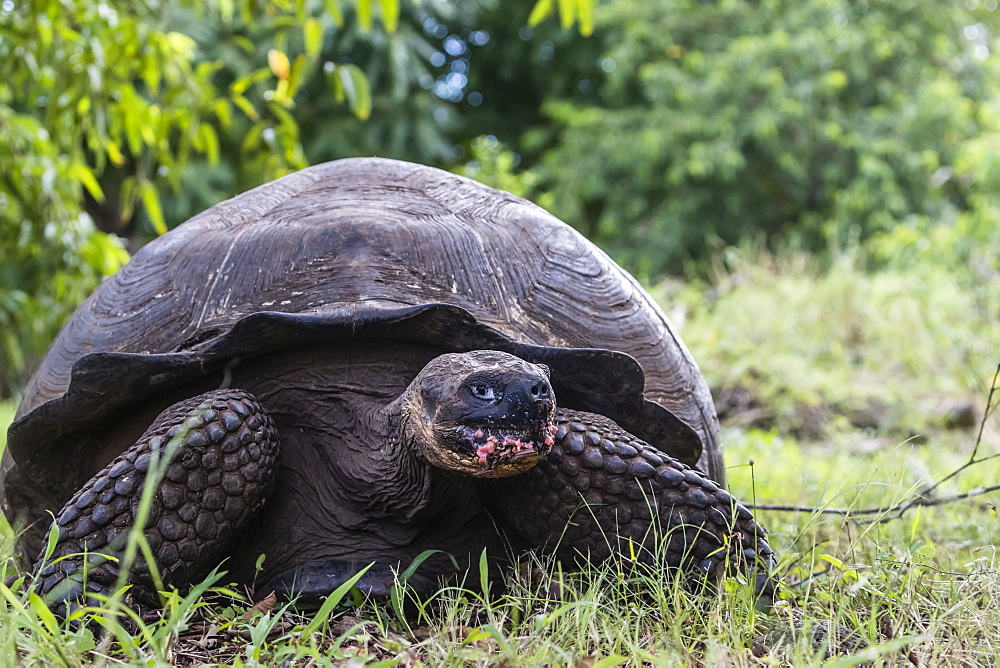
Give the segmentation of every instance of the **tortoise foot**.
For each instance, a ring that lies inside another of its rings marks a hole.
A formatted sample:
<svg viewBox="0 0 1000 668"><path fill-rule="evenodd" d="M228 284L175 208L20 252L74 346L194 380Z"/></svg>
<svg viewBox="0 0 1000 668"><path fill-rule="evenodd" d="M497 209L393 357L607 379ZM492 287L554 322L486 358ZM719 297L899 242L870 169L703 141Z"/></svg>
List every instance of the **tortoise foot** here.
<svg viewBox="0 0 1000 668"><path fill-rule="evenodd" d="M614 557L648 563L658 562L687 571L701 581L737 571L751 574L759 595L773 596L774 584L770 573L774 565L774 555L766 540L766 532L755 522L751 513L723 489L696 470L676 460L625 431L603 416L566 409L557 410L555 443L548 457L523 476L492 481L486 502L491 512L500 518L530 546L544 546L558 556L581 562L599 562Z"/></svg>
<svg viewBox="0 0 1000 668"><path fill-rule="evenodd" d="M252 394L236 390L215 390L175 404L162 412L138 441L85 484L62 509L55 520L59 535L54 551L44 564L39 557L36 570L39 593L65 616L82 604L100 604L100 597L109 595L119 582L129 536L137 521L144 488L150 479L158 482L150 501L143 534L155 559L156 569L164 586L185 586L220 563L240 528L263 502L273 485L278 442L272 422ZM135 603L157 607L156 581L140 551L123 581L133 585L131 597Z"/></svg>

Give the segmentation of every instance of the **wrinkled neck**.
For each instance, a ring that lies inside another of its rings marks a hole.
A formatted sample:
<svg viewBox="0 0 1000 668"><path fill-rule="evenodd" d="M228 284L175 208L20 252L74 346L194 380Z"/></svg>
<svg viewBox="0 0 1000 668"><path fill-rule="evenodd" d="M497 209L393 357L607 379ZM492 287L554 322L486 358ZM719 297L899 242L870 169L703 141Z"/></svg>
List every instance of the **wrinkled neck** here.
<svg viewBox="0 0 1000 668"><path fill-rule="evenodd" d="M370 414L367 420L371 439L371 469L368 473L377 488L387 487L384 493L372 495L372 502L376 509L408 519L426 518L449 508L459 490L473 483L470 478L439 469L433 466L420 454L412 436L413 430L405 392L401 397Z"/></svg>

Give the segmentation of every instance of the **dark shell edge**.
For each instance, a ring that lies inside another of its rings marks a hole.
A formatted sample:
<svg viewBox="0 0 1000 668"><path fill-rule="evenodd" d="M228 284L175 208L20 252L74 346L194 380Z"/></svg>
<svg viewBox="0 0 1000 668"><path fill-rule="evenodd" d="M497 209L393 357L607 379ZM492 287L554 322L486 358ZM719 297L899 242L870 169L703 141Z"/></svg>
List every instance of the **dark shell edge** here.
<svg viewBox="0 0 1000 668"><path fill-rule="evenodd" d="M113 414L161 392L219 370L233 358L246 358L289 347L361 337L432 343L442 348L442 352L493 349L510 353L529 361L549 365L559 405L602 414L616 421L620 426L693 467L702 453L702 444L697 432L669 410L643 397L644 375L639 363L631 356L617 351L582 348L563 348L517 343L497 330L477 321L469 311L449 304L402 305L372 302L362 302L320 312L290 313L264 311L246 315L222 333L181 351L156 354L98 352L85 355L74 363L69 386L63 396L44 402L14 422L8 430L8 452L24 473L59 451L64 440L104 422Z"/></svg>

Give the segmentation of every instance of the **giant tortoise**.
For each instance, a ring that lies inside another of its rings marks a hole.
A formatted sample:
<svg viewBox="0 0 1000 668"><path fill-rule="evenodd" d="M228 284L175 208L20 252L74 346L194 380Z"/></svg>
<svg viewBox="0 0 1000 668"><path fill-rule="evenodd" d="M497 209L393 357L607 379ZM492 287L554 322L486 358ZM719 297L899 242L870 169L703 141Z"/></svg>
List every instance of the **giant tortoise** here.
<svg viewBox="0 0 1000 668"><path fill-rule="evenodd" d="M106 593L118 577L117 561L79 553L121 554L152 459L168 459L144 531L166 585L185 586L225 560L231 579L315 601L373 561L358 586L378 596L389 591L398 570L429 549L437 551L409 582L422 592L485 553L496 566L520 549L537 548L580 563L661 549L669 565L712 576L738 568L766 590L773 554L749 511L723 490L724 472L716 418L704 379L663 313L634 279L570 227L523 199L436 169L385 159L347 159L308 168L218 204L144 247L81 306L58 335L29 383L9 434L3 478L5 512L24 527L20 546L30 559L38 554L52 511L58 528L57 563L40 568L39 587L51 597L78 600L85 591ZM128 576L139 600L155 598L148 564L140 559Z"/></svg>

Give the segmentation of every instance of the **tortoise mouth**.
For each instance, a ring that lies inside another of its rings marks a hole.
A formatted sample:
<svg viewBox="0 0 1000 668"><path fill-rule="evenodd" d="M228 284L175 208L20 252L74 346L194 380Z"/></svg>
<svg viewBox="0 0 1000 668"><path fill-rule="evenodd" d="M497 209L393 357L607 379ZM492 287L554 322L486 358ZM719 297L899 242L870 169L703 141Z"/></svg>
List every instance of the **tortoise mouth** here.
<svg viewBox="0 0 1000 668"><path fill-rule="evenodd" d="M550 415L526 426L486 424L461 425L454 428L452 433L457 445L456 451L467 459L472 459L472 465L477 469L472 475L491 477L516 474L530 468L549 452L553 446L556 429Z"/></svg>

